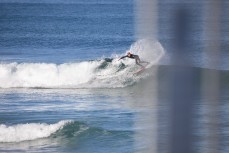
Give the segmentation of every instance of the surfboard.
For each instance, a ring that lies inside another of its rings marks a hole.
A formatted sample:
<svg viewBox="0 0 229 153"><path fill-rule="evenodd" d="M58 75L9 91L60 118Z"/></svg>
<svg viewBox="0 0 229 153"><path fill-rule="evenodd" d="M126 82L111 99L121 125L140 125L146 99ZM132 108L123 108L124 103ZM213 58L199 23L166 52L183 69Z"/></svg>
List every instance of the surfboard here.
<svg viewBox="0 0 229 153"><path fill-rule="evenodd" d="M146 64L145 66L136 72L135 71L134 75L138 75L145 71L146 67L150 64Z"/></svg>
<svg viewBox="0 0 229 153"><path fill-rule="evenodd" d="M137 75L142 73L143 71L144 73L145 68L145 67L141 69L134 73L134 75Z"/></svg>

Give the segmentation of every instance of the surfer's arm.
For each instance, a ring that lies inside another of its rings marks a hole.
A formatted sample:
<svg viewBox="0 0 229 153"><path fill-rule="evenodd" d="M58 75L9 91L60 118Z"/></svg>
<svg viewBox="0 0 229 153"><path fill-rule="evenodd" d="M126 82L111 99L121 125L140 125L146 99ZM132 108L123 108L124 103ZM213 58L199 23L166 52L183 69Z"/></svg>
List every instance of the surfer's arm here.
<svg viewBox="0 0 229 153"><path fill-rule="evenodd" d="M126 56L122 56L121 58L118 59L120 60L124 58L129 57L127 55Z"/></svg>

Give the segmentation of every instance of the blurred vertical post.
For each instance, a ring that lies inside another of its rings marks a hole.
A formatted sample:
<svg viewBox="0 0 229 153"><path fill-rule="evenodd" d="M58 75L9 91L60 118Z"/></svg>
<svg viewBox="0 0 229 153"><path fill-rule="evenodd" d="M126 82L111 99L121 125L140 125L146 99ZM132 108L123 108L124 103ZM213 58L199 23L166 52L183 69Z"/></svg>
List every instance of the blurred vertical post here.
<svg viewBox="0 0 229 153"><path fill-rule="evenodd" d="M156 39L157 37L158 15L158 11L157 6L158 8L157 0L135 0L135 35L136 39Z"/></svg>
<svg viewBox="0 0 229 153"><path fill-rule="evenodd" d="M135 135L135 141L137 148L145 148L140 152L149 153L156 153L157 151L157 109L155 108L157 104L157 92L153 92L150 96L148 94L145 98L143 94L142 100L148 97L150 97L150 99L144 100L141 101L142 105L149 106L148 111L144 113L139 113L135 121L135 128L139 129L144 123L144 129L138 130ZM135 0L135 37L137 40L142 39L157 40L157 9L158 3L157 5L157 0ZM149 86L154 89L157 90L157 77L153 77L152 76L152 80ZM153 54L153 47L151 51L150 48L147 52L148 55ZM155 76L157 76L157 68L158 67L154 66L154 72ZM142 90L147 90L146 88ZM142 92L144 93L144 91L140 91Z"/></svg>
<svg viewBox="0 0 229 153"><path fill-rule="evenodd" d="M207 134L205 139L207 142L206 150L201 151L203 152L210 153L215 153L219 152L219 116L218 111L219 105L220 83L220 76L219 71L215 70L205 70L202 75L203 83L202 87L203 91L203 96L206 102L207 112L206 120L207 120L206 128ZM206 24L204 26L205 37L206 41L205 46L205 51L208 61L207 65L211 68L219 68L220 53L220 49L221 21L221 9L222 1L220 0L209 0L206 6L205 13Z"/></svg>
<svg viewBox="0 0 229 153"><path fill-rule="evenodd" d="M171 113L170 118L170 134L169 151L167 152L174 153L191 153L193 150L192 145L192 123L194 98L194 81L195 75L188 59L187 56L191 50L191 46L189 45L192 40L190 35L192 29L191 25L192 25L189 11L185 5L179 5L174 9L173 28L174 26L173 43L174 45L172 50L174 55L172 59L173 67L172 71L169 71L167 75L170 77L170 85L169 83L171 105L170 106Z"/></svg>

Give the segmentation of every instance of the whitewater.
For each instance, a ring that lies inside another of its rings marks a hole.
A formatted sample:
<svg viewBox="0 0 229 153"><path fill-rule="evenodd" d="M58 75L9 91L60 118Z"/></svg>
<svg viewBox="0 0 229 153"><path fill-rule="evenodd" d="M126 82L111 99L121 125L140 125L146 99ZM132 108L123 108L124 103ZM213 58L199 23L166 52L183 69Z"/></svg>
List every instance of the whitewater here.
<svg viewBox="0 0 229 153"><path fill-rule="evenodd" d="M52 134L61 129L66 125L72 122L73 121L67 120L62 120L64 121L59 121L59 122L54 124L38 123L16 124L18 125L16 125L8 126L4 124L0 124L0 143L3 142L8 142L6 143L13 142L18 142L32 140L49 137Z"/></svg>
<svg viewBox="0 0 229 153"><path fill-rule="evenodd" d="M141 59L148 61L151 63L146 67L149 68L157 64L165 53L164 49L158 41L148 40L143 39L136 42L123 54L114 54L110 56L112 57L97 60L68 63L59 64L51 63L5 63L0 64L0 88L112 88L125 87L133 84L137 82L141 79L150 76L146 73L143 75L134 75L134 71L135 72L140 69L135 63L135 61L127 58L119 61L118 59L129 51L140 56Z"/></svg>

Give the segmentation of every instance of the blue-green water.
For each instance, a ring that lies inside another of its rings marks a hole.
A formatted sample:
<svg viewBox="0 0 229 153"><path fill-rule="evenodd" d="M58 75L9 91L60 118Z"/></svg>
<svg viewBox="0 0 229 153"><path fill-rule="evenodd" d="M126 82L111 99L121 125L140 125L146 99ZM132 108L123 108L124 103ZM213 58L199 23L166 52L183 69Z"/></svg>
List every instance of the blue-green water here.
<svg viewBox="0 0 229 153"><path fill-rule="evenodd" d="M158 40L150 40L146 39L136 40L134 23L135 19L134 14L135 1L129 0L98 0L54 1L50 0L44 1L22 1L12 0L8 1L0 0L0 143L0 152L43 152L118 153L149 153L157 147L157 152L169 152L168 136L170 115L169 113L171 98L168 93L172 90L169 86L170 76L168 75L174 67L170 65L169 55L173 55L171 47L172 39L171 12L179 2L173 1L159 1L159 20ZM194 125L192 134L195 138L194 145L194 152L203 152L206 148L206 136L210 133L204 128L209 124L205 121L208 116L208 99L200 95L203 83L202 72L214 71L220 75L219 98L219 119L220 151L224 153L229 152L229 135L228 131L229 125L228 113L229 89L228 69L229 69L227 47L229 43L227 9L222 13L222 43L220 59L220 65L214 68L207 65L209 60L203 51L205 42L203 28L205 20L203 14L203 2L194 1L187 6L194 12L194 31L191 38L193 45L192 51L189 55L195 80L194 109ZM127 59L118 61L119 57L125 54L129 50L138 55L143 59L150 62L148 70L139 75L133 75L139 68L133 60Z"/></svg>

